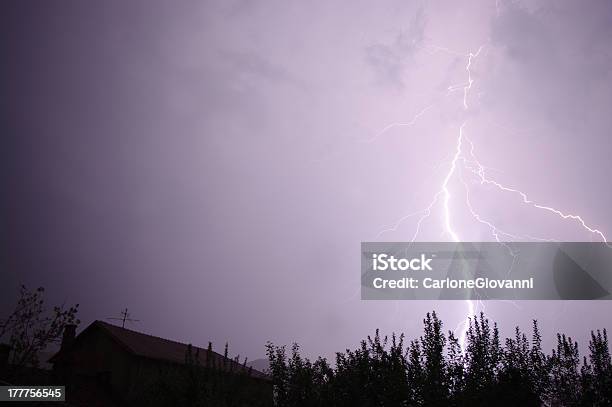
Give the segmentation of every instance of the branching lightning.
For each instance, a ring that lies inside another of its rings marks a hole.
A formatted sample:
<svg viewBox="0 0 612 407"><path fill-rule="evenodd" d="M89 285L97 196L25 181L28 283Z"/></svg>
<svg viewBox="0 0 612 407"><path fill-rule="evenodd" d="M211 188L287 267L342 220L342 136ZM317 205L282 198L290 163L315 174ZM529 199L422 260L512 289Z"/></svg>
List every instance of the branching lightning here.
<svg viewBox="0 0 612 407"><path fill-rule="evenodd" d="M452 181L459 182L465 190L464 202L474 220L488 228L494 240L503 245L505 241L532 240L555 241L553 239L524 235L514 235L500 229L491 221L485 219L474 208L470 199L469 187L464 178L464 173L471 174L479 185L492 187L501 193L506 193L517 196L521 204L526 205L534 209L550 213L563 220L574 221L581 228L605 242L607 238L601 230L588 224L581 216L565 212L551 206L541 204L533 200L524 192L516 188L503 185L487 175L485 169L476 156L474 143L466 136L467 119L459 127L454 149L454 153L448 169L439 188L428 205L423 209L400 218L391 228L384 229L378 234L377 238L388 232L395 231L409 218L419 216L411 242L416 241L424 221L429 218L435 209L440 206L443 223L444 232L451 241L458 242L462 241L460 235L454 228L452 204L454 197L450 189ZM470 107L470 95L475 81L472 71L473 65L485 47L483 44L475 53L471 52L462 55L468 60L465 66L466 76L466 83L448 86L447 96L457 91L463 91L462 105L464 111L468 111ZM469 318L475 315L478 307L484 308L481 301L466 300L467 312L465 319L458 326L456 331L460 331L458 337L461 348L465 349L467 331L469 326ZM400 126L411 127L421 117L435 106L429 105L419 112L407 123L393 123L385 127L367 142L375 141L386 132L393 128ZM439 46L428 46L432 52L446 52L453 55L458 53Z"/></svg>
<svg viewBox="0 0 612 407"><path fill-rule="evenodd" d="M375 142L378 138L391 129L397 127L410 127L414 125L418 120L422 116L429 110L435 106L433 105L428 105L417 113L410 121L403 123L398 122L389 124L380 131L375 135L369 139L364 142L371 143Z"/></svg>

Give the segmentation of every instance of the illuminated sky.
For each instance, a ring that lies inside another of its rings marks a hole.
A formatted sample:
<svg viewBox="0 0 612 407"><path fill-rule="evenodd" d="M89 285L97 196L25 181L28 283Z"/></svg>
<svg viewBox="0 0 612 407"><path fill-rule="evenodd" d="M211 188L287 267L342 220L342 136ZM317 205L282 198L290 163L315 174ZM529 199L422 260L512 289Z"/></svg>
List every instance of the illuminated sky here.
<svg viewBox="0 0 612 407"><path fill-rule="evenodd" d="M307 354L328 354L352 346L375 329L418 333L423 313L436 308L450 330L463 319L467 308L463 302L363 302L359 300L359 243L372 240L411 240L419 217L401 218L427 207L449 171L461 123L490 175L506 185L521 189L536 201L579 216L604 233L611 235L610 196L612 105L612 6L607 1L573 1L505 2L488 1L290 2L180 2L124 1L5 2L0 23L3 47L2 150L2 311L14 298L18 282L46 286L53 300L81 303L83 323L116 315L126 306L140 321L134 328L161 336L205 345L210 339L220 347L228 339L234 352L254 358L263 356L264 342L301 342ZM571 241L598 240L576 222L528 208L516 196L470 185L470 201L480 214L510 233ZM548 342L557 329L584 339L589 329L606 326L612 305L602 302L525 302L516 304L487 302L485 311L509 330L518 323L527 328L532 317L540 319ZM492 240L491 231L475 222L465 205L463 185L455 179L449 184L452 227L461 240ZM418 240L453 240L445 230L442 208L436 206L421 226ZM468 110L464 109L462 91L448 93L449 86L465 84L467 56L483 48L473 63Z"/></svg>

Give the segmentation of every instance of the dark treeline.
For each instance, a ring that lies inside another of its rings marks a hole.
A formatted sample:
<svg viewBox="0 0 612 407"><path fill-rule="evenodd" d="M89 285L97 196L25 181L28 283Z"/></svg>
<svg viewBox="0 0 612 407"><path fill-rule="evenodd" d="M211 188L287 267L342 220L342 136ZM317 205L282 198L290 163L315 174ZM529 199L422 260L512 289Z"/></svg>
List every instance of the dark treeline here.
<svg viewBox="0 0 612 407"><path fill-rule="evenodd" d="M226 344L223 358L217 362L213 357L212 344L210 343L204 355L200 355L199 350L193 351L193 347L189 344L185 357L185 365L180 368L168 368L161 371L159 376L151 383L141 383L141 386L134 389L126 405L134 406L161 407L200 407L273 407L271 383L267 380L254 380L251 375L252 369L246 366L246 358L241 366L238 357L232 360L228 356L228 345Z"/></svg>
<svg viewBox="0 0 612 407"><path fill-rule="evenodd" d="M606 330L591 332L588 356L580 360L577 343L570 337L558 334L556 347L549 355L543 351L541 334L534 320L530 338L517 327L513 338L500 341L498 328L482 315L471 319L463 352L456 336L452 332L444 333L441 322L434 311L423 319L424 331L421 337L406 344L404 336L381 337L379 332L363 341L358 349L337 353L334 367L322 357L312 361L300 355L298 344L294 344L289 354L284 346L279 347L269 343L267 349L276 405L281 407L306 406L495 406L503 405L522 406L612 406L612 368Z"/></svg>

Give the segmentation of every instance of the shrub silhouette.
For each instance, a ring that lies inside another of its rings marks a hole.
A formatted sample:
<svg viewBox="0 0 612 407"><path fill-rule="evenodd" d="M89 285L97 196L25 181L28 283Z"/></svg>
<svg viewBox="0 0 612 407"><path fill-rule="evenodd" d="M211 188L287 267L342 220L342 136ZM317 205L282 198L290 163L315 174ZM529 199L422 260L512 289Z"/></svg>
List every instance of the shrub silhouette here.
<svg viewBox="0 0 612 407"><path fill-rule="evenodd" d="M270 363L269 373L273 381L275 405L282 407L313 406L511 406L608 406L612 405L612 366L606 330L591 332L588 356L580 363L578 344L569 337L558 334L556 347L549 356L542 351L542 340L537 321L533 321L531 339L517 327L513 337L501 342L497 325L486 318L483 313L470 319L463 351L458 339L452 332L444 333L442 322L434 311L423 318L423 335L407 344L403 335L382 336L377 329L374 336L362 341L357 349L336 353L335 367L331 367L325 359L319 358L313 363L299 353L298 345L294 344L288 357L285 347L267 343L267 352Z"/></svg>
<svg viewBox="0 0 612 407"><path fill-rule="evenodd" d="M200 355L200 350L189 345L186 351L184 365L169 367L160 370L159 375L150 383L140 383L140 388L135 388L127 401L129 406L142 406L153 407L157 406L182 407L214 406L219 407L264 407L271 406L271 387L264 382L252 380L251 375L252 369L247 367L247 360L239 364L239 356L231 360L228 356L228 347L226 343L223 359L213 357L212 343L205 351L206 355Z"/></svg>

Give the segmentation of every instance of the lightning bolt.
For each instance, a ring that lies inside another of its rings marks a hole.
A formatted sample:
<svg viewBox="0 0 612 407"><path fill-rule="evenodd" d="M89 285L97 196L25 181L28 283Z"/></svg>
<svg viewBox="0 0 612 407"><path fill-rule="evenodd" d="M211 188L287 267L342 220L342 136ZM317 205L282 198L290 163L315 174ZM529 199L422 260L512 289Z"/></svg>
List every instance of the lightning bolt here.
<svg viewBox="0 0 612 407"><path fill-rule="evenodd" d="M515 195L521 204L526 205L536 210L547 212L567 221L573 221L584 230L596 236L608 245L606 237L602 231L596 227L590 225L579 215L568 213L551 206L538 203L521 190L514 187L503 185L487 175L485 166L481 164L476 155L474 143L467 137L466 133L467 119L459 127L454 152L447 171L438 190L428 205L423 209L400 218L392 227L383 230L377 235L378 239L385 233L397 230L406 220L419 215L411 242L416 241L424 221L429 218L439 204L441 208L444 230L449 239L454 242L461 242L460 236L453 226L452 208L453 196L450 189L451 182L456 179L463 185L465 192L464 203L475 221L487 227L495 241L504 245L507 240L524 240L555 241L553 239L524 235L516 235L503 231L490 221L485 219L474 208L470 199L469 188L464 178L464 172L474 177L481 186L487 185L493 187L500 192ZM463 55L467 60L465 67L466 75L466 82L461 84L448 86L446 95L463 90L462 107L467 112L470 108L470 96L475 80L472 74L473 65L486 46L482 45L474 52L469 52ZM471 317L475 315L478 308L484 309L483 301L466 299L467 312L464 320L459 323L454 332L460 331L458 337L461 349L465 351L467 333ZM420 117L435 106L431 105L418 112L408 123L393 123L385 127L367 142L376 141L387 131L394 127L403 126L412 127ZM447 48L431 45L427 47L431 52L444 52L454 55L459 54ZM513 263L508 273L512 271Z"/></svg>
<svg viewBox="0 0 612 407"><path fill-rule="evenodd" d="M365 140L366 143L372 143L376 141L385 133L393 128L400 127L410 127L414 125L422 115L423 116L428 110L433 109L434 105L428 105L417 113L410 121L403 123L398 122L396 123L392 123L386 126L375 135L369 139Z"/></svg>

